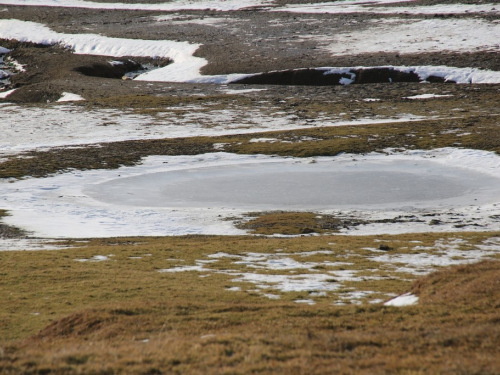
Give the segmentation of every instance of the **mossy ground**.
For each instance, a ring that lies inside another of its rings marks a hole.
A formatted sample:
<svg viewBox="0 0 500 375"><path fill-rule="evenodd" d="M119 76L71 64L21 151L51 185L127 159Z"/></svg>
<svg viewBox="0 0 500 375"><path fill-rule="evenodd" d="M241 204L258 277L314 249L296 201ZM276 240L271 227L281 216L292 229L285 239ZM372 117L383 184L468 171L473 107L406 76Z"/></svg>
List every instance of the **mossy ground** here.
<svg viewBox="0 0 500 375"><path fill-rule="evenodd" d="M323 214L319 215L311 212L297 212L275 211L277 212L248 213L243 220L235 222L236 227L241 229L248 230L251 234L271 235L275 234L292 235L308 234L315 233L320 234L335 233L340 230L338 229L352 227L363 223L352 219L339 218L332 215Z"/></svg>

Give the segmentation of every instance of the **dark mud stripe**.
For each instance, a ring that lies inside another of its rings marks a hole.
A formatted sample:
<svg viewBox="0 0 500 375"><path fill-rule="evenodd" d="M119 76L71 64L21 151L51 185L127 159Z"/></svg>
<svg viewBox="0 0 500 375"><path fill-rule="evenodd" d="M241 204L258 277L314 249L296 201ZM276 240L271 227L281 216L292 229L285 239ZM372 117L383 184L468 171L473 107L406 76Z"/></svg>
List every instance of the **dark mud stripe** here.
<svg viewBox="0 0 500 375"><path fill-rule="evenodd" d="M379 68L362 68L340 69L336 70L328 68L304 69L268 72L248 77L231 82L235 84L261 84L284 85L334 86L332 85L360 84L402 82L414 82L416 83L424 81L419 75L411 71L407 72L400 71L390 67L383 67ZM444 78L435 76L430 76L425 80L429 82L445 82ZM454 81L445 81L450 83L455 83Z"/></svg>

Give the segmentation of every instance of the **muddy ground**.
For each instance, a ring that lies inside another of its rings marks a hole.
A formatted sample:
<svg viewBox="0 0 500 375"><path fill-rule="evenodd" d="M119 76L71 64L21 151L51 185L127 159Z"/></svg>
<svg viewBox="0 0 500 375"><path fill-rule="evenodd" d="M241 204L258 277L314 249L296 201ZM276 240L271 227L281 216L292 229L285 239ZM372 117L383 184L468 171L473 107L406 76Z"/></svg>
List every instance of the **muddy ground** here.
<svg viewBox="0 0 500 375"><path fill-rule="evenodd" d="M207 59L208 63L202 70L202 74L258 73L267 71L328 66L442 65L500 70L500 62L495 52L439 53L405 54L391 53L358 54L347 56L333 56L321 46L325 43L310 37L301 39L302 35L317 36L359 31L367 28L373 19L384 21L393 18L427 19L435 17L460 19L471 15L391 15L359 13L337 15L327 14L300 14L264 11L259 8L228 12L219 12L208 10L171 12L104 10L40 7L2 6L1 19L16 19L46 24L54 31L64 33L94 33L112 37L139 39L186 41L203 44L194 55ZM130 93L133 86L133 92L139 94L150 93L170 95L173 89L176 94L191 94L195 87L198 93L201 85L155 83L153 86L138 82L131 83L116 79L86 76L74 70L97 64L106 64L109 58L103 57L77 55L56 46L40 47L3 40L0 45L15 49L11 56L28 67L27 72L12 78L10 88L20 88L8 100L19 102L43 102L56 100L63 91L77 93L88 99ZM135 58L137 62L163 66L167 61ZM491 15L478 13L473 15L474 19L486 18L491 19ZM209 93L214 89L213 85L202 85L202 91ZM158 22L155 17L169 15L171 20ZM278 96L282 95L281 88L269 87ZM390 89L393 95L398 96L398 89L393 85ZM298 1L278 1L280 5L294 3ZM419 4L433 4L437 1L418 1Z"/></svg>

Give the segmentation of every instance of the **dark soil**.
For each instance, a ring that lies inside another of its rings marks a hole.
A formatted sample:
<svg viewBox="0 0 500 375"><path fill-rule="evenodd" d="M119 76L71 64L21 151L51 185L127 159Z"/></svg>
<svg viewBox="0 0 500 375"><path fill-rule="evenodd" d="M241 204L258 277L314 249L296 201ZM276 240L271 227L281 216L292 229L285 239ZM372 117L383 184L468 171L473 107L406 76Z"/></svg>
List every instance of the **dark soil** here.
<svg viewBox="0 0 500 375"><path fill-rule="evenodd" d="M23 230L13 226L11 226L1 223L2 217L4 217L8 215L5 211L0 209L0 239L13 238L22 238L27 236L27 232Z"/></svg>
<svg viewBox="0 0 500 375"><path fill-rule="evenodd" d="M353 68L347 73L329 73L323 69L305 69L270 72L244 78L233 83L240 84L261 84L286 85L334 86L345 85L342 80L346 79L355 84L388 83L410 82L417 83L423 81L415 72L404 72L398 71L392 68L367 68L361 69L357 68ZM444 79L440 77L431 76L425 81L443 83ZM450 83L456 83L452 81L447 81Z"/></svg>

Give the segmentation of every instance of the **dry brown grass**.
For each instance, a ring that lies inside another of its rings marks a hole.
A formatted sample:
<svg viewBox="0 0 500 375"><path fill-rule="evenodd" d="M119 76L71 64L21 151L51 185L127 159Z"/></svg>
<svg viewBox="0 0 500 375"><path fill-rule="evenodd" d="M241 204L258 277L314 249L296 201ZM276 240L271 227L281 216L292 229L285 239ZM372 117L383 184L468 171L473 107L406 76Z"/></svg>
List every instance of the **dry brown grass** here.
<svg viewBox="0 0 500 375"><path fill-rule="evenodd" d="M290 298L283 294L281 300L270 300L253 291L256 286L239 282L242 292L227 291L234 276L216 273L202 279L199 272L159 273L158 269L191 264L209 254L221 251L237 255L250 251L267 253L282 249L291 255L321 249L332 249L329 259L343 258L348 253L359 260L358 271L375 267L367 260L365 248L384 241L399 252L411 252L410 245L429 246L446 235L441 234L352 237L341 236L301 237L295 239L223 237L148 238L93 240L80 248L46 252L18 252L0 253L0 333L0 374L238 374L249 373L326 374L494 374L500 371L499 347L500 343L500 290L499 286L500 262L489 262L446 269L417 281L412 290L409 280L390 279L378 281L379 288L389 287L395 294L411 290L422 298L418 305L401 308L387 307L380 304L333 306L331 297L325 297L313 306L294 303L294 298L307 297L296 293ZM446 236L468 240L465 250L495 235L485 233L469 234L464 233ZM78 262L74 260L99 255L115 254L104 262ZM213 269L236 265L221 263L208 265ZM320 259L319 253L307 261Z"/></svg>

